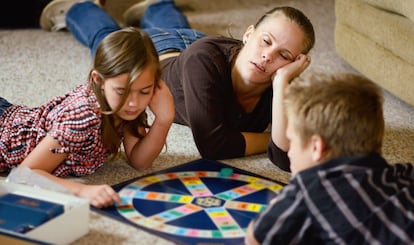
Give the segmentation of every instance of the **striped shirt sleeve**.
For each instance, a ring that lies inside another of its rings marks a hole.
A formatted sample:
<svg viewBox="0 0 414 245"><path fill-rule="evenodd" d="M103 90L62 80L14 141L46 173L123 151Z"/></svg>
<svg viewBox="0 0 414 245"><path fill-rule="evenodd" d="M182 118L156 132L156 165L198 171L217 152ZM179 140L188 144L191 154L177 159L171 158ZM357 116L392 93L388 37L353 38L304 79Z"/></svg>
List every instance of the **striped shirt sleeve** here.
<svg viewBox="0 0 414 245"><path fill-rule="evenodd" d="M296 239L300 239L302 230L307 228L302 225L306 224L307 214L306 207L303 202L304 201L302 193L298 191L296 185L287 185L271 203L266 210L261 213L256 219L254 223L254 234L257 241L264 244L288 244Z"/></svg>

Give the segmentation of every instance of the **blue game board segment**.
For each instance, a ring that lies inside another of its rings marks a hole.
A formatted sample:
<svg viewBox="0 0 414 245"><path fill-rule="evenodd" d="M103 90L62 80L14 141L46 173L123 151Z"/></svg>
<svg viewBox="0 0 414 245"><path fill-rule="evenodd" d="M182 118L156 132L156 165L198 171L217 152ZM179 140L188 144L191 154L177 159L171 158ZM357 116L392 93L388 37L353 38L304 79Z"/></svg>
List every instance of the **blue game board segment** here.
<svg viewBox="0 0 414 245"><path fill-rule="evenodd" d="M242 186L246 184L246 182L237 180L238 179L230 179L212 178L202 178L204 185L208 186L210 190L213 194L224 192L230 189L236 188Z"/></svg>
<svg viewBox="0 0 414 245"><path fill-rule="evenodd" d="M155 183L149 185L144 188L145 191L150 191L168 193L181 194L185 194L189 195L191 194L186 187L182 183L179 179L171 179L169 180L165 180L161 182Z"/></svg>
<svg viewBox="0 0 414 245"><path fill-rule="evenodd" d="M168 222L168 224L176 227L191 228L195 229L212 230L216 230L217 228L206 213L206 212L202 211L201 212L197 212L192 214L188 216L185 216L179 219Z"/></svg>
<svg viewBox="0 0 414 245"><path fill-rule="evenodd" d="M133 201L135 209L141 214L142 214L147 217L161 213L167 210L173 209L177 207L182 206L182 204L178 203L163 202L147 200L138 200L136 199Z"/></svg>
<svg viewBox="0 0 414 245"><path fill-rule="evenodd" d="M268 204L268 202L278 195L274 192L267 189L262 189L264 190L260 190L241 197L236 200L241 201L251 202L251 200L255 200L256 203Z"/></svg>

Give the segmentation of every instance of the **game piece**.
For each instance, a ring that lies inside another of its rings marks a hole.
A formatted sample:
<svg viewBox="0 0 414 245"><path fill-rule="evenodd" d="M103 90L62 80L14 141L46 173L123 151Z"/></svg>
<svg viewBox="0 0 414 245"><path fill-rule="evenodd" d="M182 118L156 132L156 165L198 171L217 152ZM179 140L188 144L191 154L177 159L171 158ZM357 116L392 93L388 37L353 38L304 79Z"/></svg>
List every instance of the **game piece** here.
<svg viewBox="0 0 414 245"><path fill-rule="evenodd" d="M114 186L123 201L123 205L104 209L93 209L98 212L147 231L155 235L163 237L178 244L244 244L245 233L249 223L257 214L265 209L270 201L277 195L282 188L282 184L248 172L219 162L202 159L127 181Z"/></svg>
<svg viewBox="0 0 414 245"><path fill-rule="evenodd" d="M231 176L233 173L233 169L231 168L222 168L220 171L220 177L226 178Z"/></svg>

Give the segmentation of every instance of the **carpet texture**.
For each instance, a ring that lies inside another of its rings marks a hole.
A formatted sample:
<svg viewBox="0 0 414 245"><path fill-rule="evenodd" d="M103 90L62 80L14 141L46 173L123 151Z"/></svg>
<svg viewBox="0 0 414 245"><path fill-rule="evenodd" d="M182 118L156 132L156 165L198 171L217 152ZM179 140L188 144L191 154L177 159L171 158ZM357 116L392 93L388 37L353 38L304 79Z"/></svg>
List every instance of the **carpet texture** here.
<svg viewBox="0 0 414 245"><path fill-rule="evenodd" d="M27 29L25 30L0 30L0 95L13 103L37 106L55 96L60 95L85 81L91 65L91 57L88 49L80 44L67 32L50 33L37 29ZM328 73L343 72L357 73L354 69L342 60L336 53L334 43L334 29L335 23L334 0L227 0L223 1L213 0L177 0L177 5L184 11L193 27L212 35L222 35L240 38L248 25L253 24L264 12L277 5L287 5L299 8L310 18L315 27L317 39L315 48L311 52L312 64L305 72L324 72ZM93 184L103 183L114 184L139 176L194 160L200 157L194 144L190 130L186 127L174 124L167 139L167 147L148 170L139 172L128 166L123 159L110 162L91 176L75 179L77 181ZM386 134L383 151L385 158L392 162L414 162L414 108L406 104L384 91L385 101ZM75 244L170 244L170 242L145 232L91 212L90 221L90 233L73 243ZM226 163L273 179L287 182L290 176L270 163L265 153L249 157L222 161ZM122 8L112 12L113 16L120 16ZM121 4L127 0L117 0Z"/></svg>

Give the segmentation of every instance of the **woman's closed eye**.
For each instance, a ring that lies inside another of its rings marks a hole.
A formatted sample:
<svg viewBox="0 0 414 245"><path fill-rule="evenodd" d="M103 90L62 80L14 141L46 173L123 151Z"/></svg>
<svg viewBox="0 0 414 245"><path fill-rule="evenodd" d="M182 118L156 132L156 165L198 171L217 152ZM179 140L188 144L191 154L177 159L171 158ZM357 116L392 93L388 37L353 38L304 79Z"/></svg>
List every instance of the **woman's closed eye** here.
<svg viewBox="0 0 414 245"><path fill-rule="evenodd" d="M290 57L283 53L280 53L280 57L285 60L293 61Z"/></svg>
<svg viewBox="0 0 414 245"><path fill-rule="evenodd" d="M292 56L288 51L281 51L283 52L279 52L279 55L282 59L292 62L295 60Z"/></svg>
<svg viewBox="0 0 414 245"><path fill-rule="evenodd" d="M267 39L263 38L265 39L262 39L263 43L265 43L267 45L271 45L271 41Z"/></svg>

